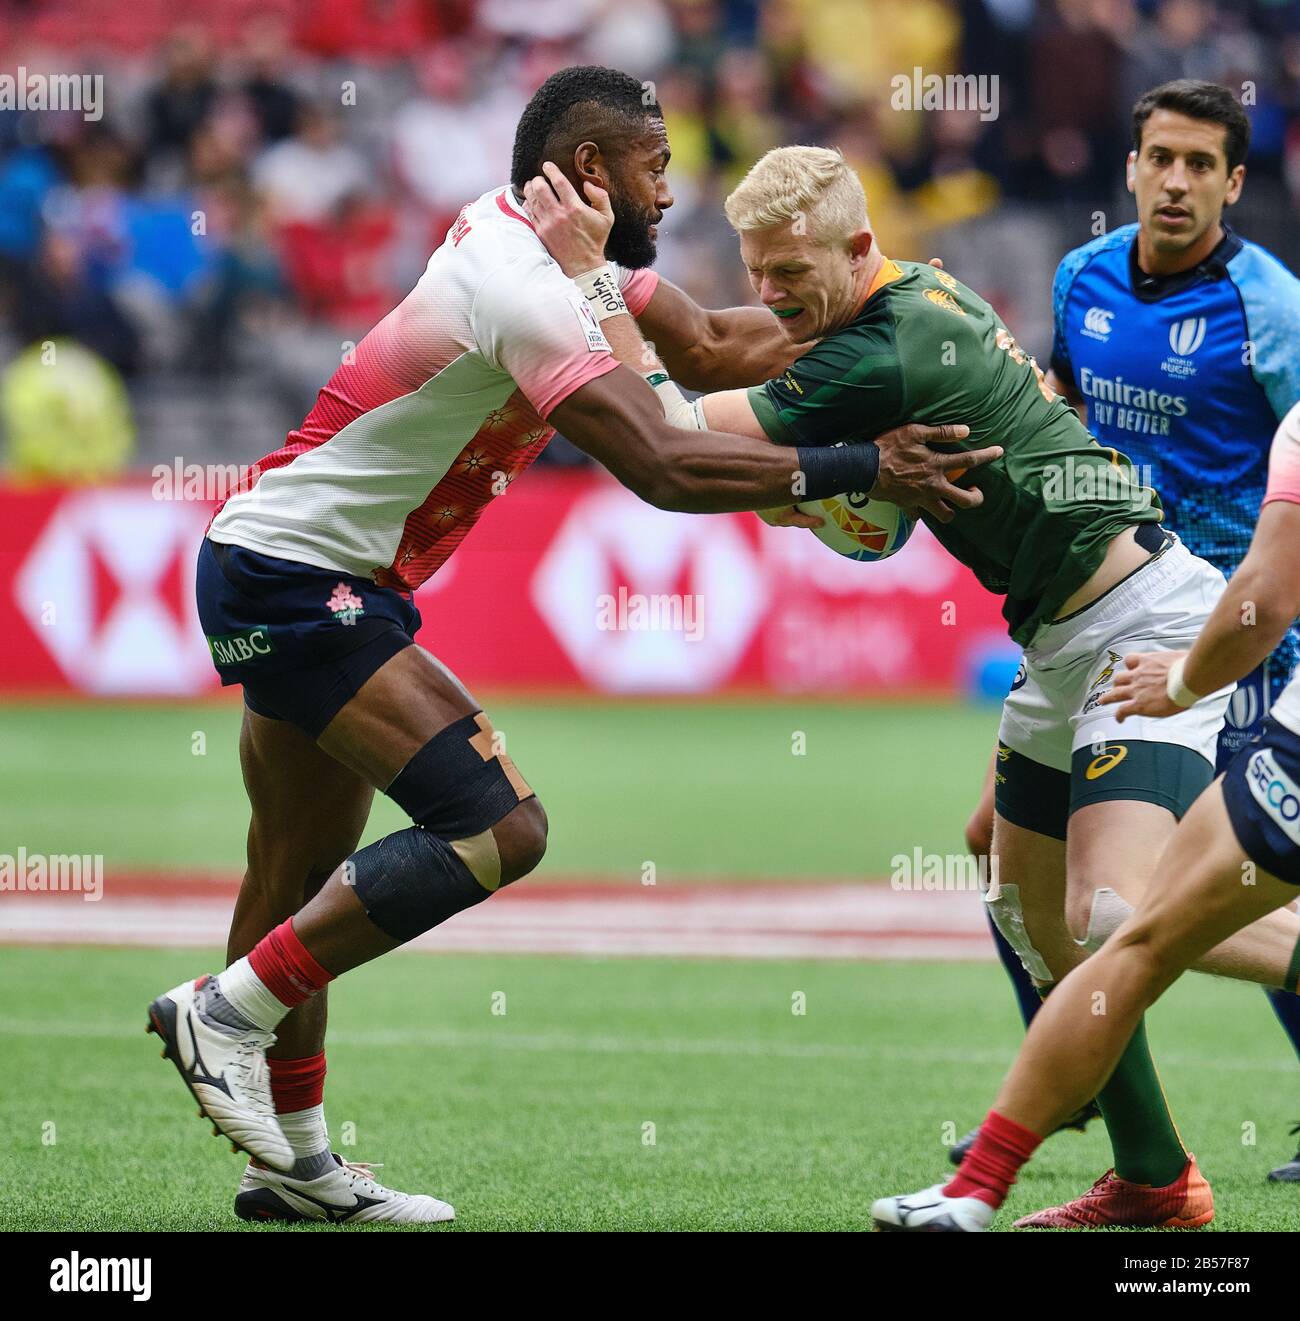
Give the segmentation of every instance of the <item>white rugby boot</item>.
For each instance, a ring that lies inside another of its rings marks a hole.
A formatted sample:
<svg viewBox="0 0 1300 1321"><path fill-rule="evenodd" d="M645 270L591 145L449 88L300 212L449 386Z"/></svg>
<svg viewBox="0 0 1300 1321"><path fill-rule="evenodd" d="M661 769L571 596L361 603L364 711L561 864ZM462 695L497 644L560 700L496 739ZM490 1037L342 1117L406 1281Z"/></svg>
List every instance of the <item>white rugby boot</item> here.
<svg viewBox="0 0 1300 1321"><path fill-rule="evenodd" d="M995 1214L994 1209L980 1199L968 1197L953 1198L943 1195L943 1184L937 1184L930 1188L916 1193L879 1199L872 1204L871 1213L877 1230L915 1232L983 1232L987 1230Z"/></svg>
<svg viewBox="0 0 1300 1321"><path fill-rule="evenodd" d="M254 1028L242 1030L203 1016L198 1007L199 992L207 977L184 983L151 1002L146 1032L154 1032L164 1040L163 1058L171 1060L199 1105L199 1113L213 1122L213 1135L224 1134L236 1150L242 1150L264 1164L278 1170L291 1170L296 1157L276 1118L265 1051L277 1040L274 1033Z"/></svg>
<svg viewBox="0 0 1300 1321"><path fill-rule="evenodd" d="M286 1221L319 1220L342 1224L381 1222L410 1223L434 1223L454 1220L454 1207L428 1195L408 1194L385 1187L372 1178L370 1164L347 1162L334 1153L334 1167L318 1178L303 1181L250 1163L244 1173L235 1202L235 1214L243 1220Z"/></svg>

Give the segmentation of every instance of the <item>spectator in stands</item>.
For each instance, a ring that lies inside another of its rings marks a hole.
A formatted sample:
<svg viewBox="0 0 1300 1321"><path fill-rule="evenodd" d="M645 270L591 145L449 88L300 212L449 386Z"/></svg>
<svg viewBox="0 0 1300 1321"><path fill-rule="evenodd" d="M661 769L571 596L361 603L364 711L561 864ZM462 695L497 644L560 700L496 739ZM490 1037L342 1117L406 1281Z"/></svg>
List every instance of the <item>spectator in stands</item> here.
<svg viewBox="0 0 1300 1321"><path fill-rule="evenodd" d="M25 344L63 337L76 339L108 361L124 375L133 375L141 366L141 347L138 332L109 293L95 286L88 277L82 248L72 236L55 231L45 235L37 260L24 271L11 315L18 337Z"/></svg>
<svg viewBox="0 0 1300 1321"><path fill-rule="evenodd" d="M321 222L334 213L348 195L374 186L374 169L357 151L342 141L339 112L314 103L303 103L294 135L268 148L254 163L252 175L255 185L265 193L273 223Z"/></svg>
<svg viewBox="0 0 1300 1321"><path fill-rule="evenodd" d="M176 32L164 49L164 75L148 97L146 150L149 155L183 156L188 149L191 136L210 111L218 93L218 87L212 73L214 66L212 55L202 31L193 27Z"/></svg>
<svg viewBox="0 0 1300 1321"><path fill-rule="evenodd" d="M285 74L289 59L287 22L279 16L266 16L253 23L248 32L244 50L246 67L237 88L250 105L263 144L270 145L290 137L297 123L300 99Z"/></svg>
<svg viewBox="0 0 1300 1321"><path fill-rule="evenodd" d="M396 175L428 217L427 245L430 249L440 243L460 208L500 182L510 157L514 131L526 100L507 79L491 79L474 59L471 49L454 42L427 50L416 66L422 94L403 105L392 123L392 148Z"/></svg>

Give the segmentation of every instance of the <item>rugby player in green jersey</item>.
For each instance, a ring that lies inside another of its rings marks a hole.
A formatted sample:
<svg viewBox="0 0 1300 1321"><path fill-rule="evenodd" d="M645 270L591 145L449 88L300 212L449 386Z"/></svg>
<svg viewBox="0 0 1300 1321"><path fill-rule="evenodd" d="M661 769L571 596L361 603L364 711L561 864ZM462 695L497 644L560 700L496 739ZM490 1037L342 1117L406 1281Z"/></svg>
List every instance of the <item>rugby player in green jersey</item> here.
<svg viewBox="0 0 1300 1321"><path fill-rule="evenodd" d="M1100 447L987 303L945 271L884 256L871 233L862 185L837 151L787 146L763 156L725 203L753 288L794 343L811 345L779 378L685 402L628 318L599 308L614 353L644 374L677 426L728 431L806 448L871 437L904 421L969 428L956 447L1003 446L1004 456L965 478L984 500L943 520L920 513L935 537L990 590L1005 596L1004 617L1026 656L1003 710L999 739L994 852L998 866L987 900L996 923L1045 993L1118 928L1133 909L1177 821L1212 778L1216 741L1231 687L1166 720L1130 719L1121 727L1101 698L1125 654L1187 649L1225 588L1223 576L1162 529L1159 501L1121 453ZM1213 1217L1213 1194L1172 1124L1140 1024L1099 1099L1115 1153L1115 1172L1089 1200L1091 1223L1192 1226ZM611 282L597 278L612 214L596 180L548 167L525 191L536 230L561 267L596 301ZM1300 935L1300 917L1287 909L1264 918L1201 958L1198 969L1275 986L1285 985ZM1036 1225L1075 1225L1068 1206L1027 1218ZM766 512L767 521L807 527L817 522L793 509Z"/></svg>

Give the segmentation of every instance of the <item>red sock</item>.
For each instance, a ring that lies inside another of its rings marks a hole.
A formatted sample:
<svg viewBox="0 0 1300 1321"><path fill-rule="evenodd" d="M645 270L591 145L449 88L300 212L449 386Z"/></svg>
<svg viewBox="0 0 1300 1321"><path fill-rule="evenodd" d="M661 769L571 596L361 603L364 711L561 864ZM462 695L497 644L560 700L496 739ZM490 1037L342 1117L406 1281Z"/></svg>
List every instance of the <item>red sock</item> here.
<svg viewBox="0 0 1300 1321"><path fill-rule="evenodd" d="M270 1085L276 1114L290 1114L323 1104L323 1090L326 1073L326 1062L324 1052L298 1059L284 1059L268 1058L267 1062L270 1074Z"/></svg>
<svg viewBox="0 0 1300 1321"><path fill-rule="evenodd" d="M295 934L291 919L286 919L259 942L247 956L253 971L276 999L290 1008L296 1007L325 987L334 977L315 960Z"/></svg>
<svg viewBox="0 0 1300 1321"><path fill-rule="evenodd" d="M972 1197L983 1201L995 1209L1001 1206L1021 1166L1027 1162L1043 1138L995 1111L990 1110L975 1141L952 1180L943 1189L944 1195L950 1197Z"/></svg>

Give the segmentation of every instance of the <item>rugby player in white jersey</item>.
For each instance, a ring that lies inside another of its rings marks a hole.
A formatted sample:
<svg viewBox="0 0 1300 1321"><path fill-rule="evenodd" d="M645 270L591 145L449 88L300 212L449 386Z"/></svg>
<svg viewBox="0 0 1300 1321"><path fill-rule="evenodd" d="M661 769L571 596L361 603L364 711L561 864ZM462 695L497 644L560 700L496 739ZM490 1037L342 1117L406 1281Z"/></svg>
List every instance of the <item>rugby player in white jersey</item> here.
<svg viewBox="0 0 1300 1321"><path fill-rule="evenodd" d="M1146 1009L1190 966L1254 921L1295 901L1300 888L1300 676L1294 676L1274 705L1257 741L1246 745L1193 805L1173 833L1134 912L1091 957L1058 983L1034 1018L1017 1060L954 1179L921 1192L876 1200L871 1211L878 1228L897 1231L977 1232L988 1228L1020 1170L1044 1138L1104 1086ZM1300 408L1297 403L1278 426L1270 456L1268 485L1252 545L1190 650L1128 655L1103 703L1115 706L1117 718L1173 716L1247 675L1271 653L1300 613ZM1077 1224L1106 1223L1089 1210L1126 1193L1111 1171L1074 1205Z"/></svg>
<svg viewBox="0 0 1300 1321"><path fill-rule="evenodd" d="M788 365L794 352L768 313L755 307L708 313L651 272L657 225L673 200L664 177L670 153L660 109L645 85L612 69L567 68L546 81L519 120L511 182L466 205L413 291L361 341L323 388L309 416L216 513L199 554L198 610L222 683L244 685L241 765L251 804L247 871L235 910L224 973L189 980L151 1003L148 1023L216 1130L252 1156L235 1203L242 1218L435 1221L453 1217L446 1202L396 1192L332 1153L322 1107L327 982L397 947L536 868L545 848L546 815L468 690L412 639L420 622L410 594L445 562L487 507L529 466L557 428L650 504L690 512L753 510L858 489L947 518L983 498L951 484L947 474L997 459L1000 447L947 455L927 447L965 437L965 427L905 427L840 448L803 448L669 425L664 409L682 404L656 357L641 358L642 375L618 362L605 335L641 342L625 312L632 309L679 382L711 390L758 383ZM546 160L561 161L614 211L607 266L575 284L546 253L523 208L523 188ZM403 808L414 824L356 851L376 788Z"/></svg>

